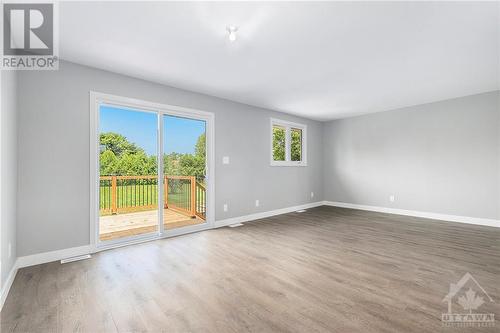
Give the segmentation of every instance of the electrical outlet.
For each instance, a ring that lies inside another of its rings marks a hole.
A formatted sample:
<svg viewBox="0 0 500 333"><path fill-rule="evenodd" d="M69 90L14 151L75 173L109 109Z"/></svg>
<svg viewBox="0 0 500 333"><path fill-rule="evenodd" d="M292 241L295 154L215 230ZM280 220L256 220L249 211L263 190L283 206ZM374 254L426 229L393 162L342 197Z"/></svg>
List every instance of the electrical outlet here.
<svg viewBox="0 0 500 333"><path fill-rule="evenodd" d="M224 156L222 159L222 163L225 164L229 164L229 160L230 161L228 156Z"/></svg>
<svg viewBox="0 0 500 333"><path fill-rule="evenodd" d="M314 196L314 192L311 192L310 195L312 199Z"/></svg>
<svg viewBox="0 0 500 333"><path fill-rule="evenodd" d="M259 207L260 204L258 199L256 200L255 201L255 206L258 207Z"/></svg>
<svg viewBox="0 0 500 333"><path fill-rule="evenodd" d="M228 211L228 204L224 204L223 207L223 211L226 212Z"/></svg>
<svg viewBox="0 0 500 333"><path fill-rule="evenodd" d="M395 196L394 195L390 195L389 198L390 202L394 202L395 200Z"/></svg>

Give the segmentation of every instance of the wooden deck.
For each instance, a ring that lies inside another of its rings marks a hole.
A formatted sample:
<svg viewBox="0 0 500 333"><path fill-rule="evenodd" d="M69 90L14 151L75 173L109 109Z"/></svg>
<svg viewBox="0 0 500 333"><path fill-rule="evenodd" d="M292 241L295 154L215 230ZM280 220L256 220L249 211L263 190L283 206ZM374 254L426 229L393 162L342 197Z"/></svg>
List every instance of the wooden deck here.
<svg viewBox="0 0 500 333"><path fill-rule="evenodd" d="M99 222L100 230L100 240L107 240L138 235L153 232L157 230L158 215L157 210L150 210L148 211L129 213L113 215L101 216ZM164 229L173 229L190 225L194 225L204 223L203 219L190 217L170 209L164 209L163 214Z"/></svg>

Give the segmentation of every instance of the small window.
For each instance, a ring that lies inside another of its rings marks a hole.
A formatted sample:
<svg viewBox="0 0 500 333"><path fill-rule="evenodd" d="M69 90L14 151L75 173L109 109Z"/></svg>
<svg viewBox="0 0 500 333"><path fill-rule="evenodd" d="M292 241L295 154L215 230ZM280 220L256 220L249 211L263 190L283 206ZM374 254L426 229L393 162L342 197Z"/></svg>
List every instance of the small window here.
<svg viewBox="0 0 500 333"><path fill-rule="evenodd" d="M275 119L271 119L271 166L306 166L306 153L305 149L306 145L306 125L298 124Z"/></svg>

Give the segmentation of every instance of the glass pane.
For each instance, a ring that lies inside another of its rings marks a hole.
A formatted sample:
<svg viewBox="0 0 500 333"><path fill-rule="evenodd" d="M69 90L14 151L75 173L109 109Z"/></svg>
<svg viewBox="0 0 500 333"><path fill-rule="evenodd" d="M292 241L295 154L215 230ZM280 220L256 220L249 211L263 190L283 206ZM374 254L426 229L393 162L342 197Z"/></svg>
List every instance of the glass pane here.
<svg viewBox="0 0 500 333"><path fill-rule="evenodd" d="M274 125L276 126L273 126L273 160L276 161L285 161L286 137L286 130L284 127L278 126Z"/></svg>
<svg viewBox="0 0 500 333"><path fill-rule="evenodd" d="M302 130L300 129L292 128L291 131L291 161L301 161L302 159Z"/></svg>
<svg viewBox="0 0 500 333"><path fill-rule="evenodd" d="M164 134L163 139L164 179L163 183L164 189L164 212L163 217L164 229L166 230L205 223L206 217L206 185L205 181L206 151L206 121L165 115L163 119Z"/></svg>
<svg viewBox="0 0 500 333"><path fill-rule="evenodd" d="M101 241L134 236L142 234L157 232L158 227L157 156L157 114L127 109L115 106L101 105L99 109L100 115L100 175L99 198L99 237Z"/></svg>

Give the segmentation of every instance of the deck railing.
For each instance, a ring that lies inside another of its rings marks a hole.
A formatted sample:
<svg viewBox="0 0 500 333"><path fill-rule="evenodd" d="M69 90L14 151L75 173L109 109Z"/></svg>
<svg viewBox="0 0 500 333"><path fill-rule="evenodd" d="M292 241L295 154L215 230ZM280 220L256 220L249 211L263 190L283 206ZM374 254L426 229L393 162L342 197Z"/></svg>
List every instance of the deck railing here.
<svg viewBox="0 0 500 333"><path fill-rule="evenodd" d="M195 194L195 211L197 216L204 220L206 219L206 189L204 185L200 182L196 181Z"/></svg>
<svg viewBox="0 0 500 333"><path fill-rule="evenodd" d="M100 214L105 215L157 209L158 205L158 178L154 175L149 175L145 176L100 176ZM165 175L163 183L164 189L164 197L163 204L164 208L172 209L191 217L198 217L202 219L206 219L206 191L203 177L187 176L171 176Z"/></svg>

